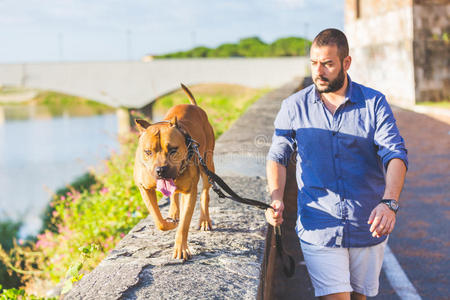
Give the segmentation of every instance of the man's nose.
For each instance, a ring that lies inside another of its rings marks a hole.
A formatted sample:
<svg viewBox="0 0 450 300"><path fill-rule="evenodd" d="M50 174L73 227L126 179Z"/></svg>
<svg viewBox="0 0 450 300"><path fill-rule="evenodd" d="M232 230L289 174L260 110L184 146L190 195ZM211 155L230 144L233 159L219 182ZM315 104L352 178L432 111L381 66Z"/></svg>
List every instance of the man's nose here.
<svg viewBox="0 0 450 300"><path fill-rule="evenodd" d="M317 75L323 75L324 73L324 68L321 64L317 64L315 67L315 70L314 70Z"/></svg>
<svg viewBox="0 0 450 300"><path fill-rule="evenodd" d="M159 166L161 167L156 167L156 173L158 177L163 177L165 176L168 169L168 166Z"/></svg>

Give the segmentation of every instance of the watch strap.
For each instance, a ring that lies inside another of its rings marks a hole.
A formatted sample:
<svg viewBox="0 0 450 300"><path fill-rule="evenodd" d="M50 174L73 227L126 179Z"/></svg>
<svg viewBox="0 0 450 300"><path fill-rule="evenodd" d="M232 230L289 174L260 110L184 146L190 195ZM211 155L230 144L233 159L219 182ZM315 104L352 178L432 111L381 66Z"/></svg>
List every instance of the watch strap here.
<svg viewBox="0 0 450 300"><path fill-rule="evenodd" d="M398 201L397 201L393 199L382 199L381 202L387 205L390 209L396 213L397 213L399 208Z"/></svg>

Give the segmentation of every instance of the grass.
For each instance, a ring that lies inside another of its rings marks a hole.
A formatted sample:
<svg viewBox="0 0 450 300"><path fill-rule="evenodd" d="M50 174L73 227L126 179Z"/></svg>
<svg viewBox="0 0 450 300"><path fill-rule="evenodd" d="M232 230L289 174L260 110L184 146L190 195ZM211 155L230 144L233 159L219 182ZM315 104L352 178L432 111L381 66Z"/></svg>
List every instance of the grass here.
<svg viewBox="0 0 450 300"><path fill-rule="evenodd" d="M216 138L228 129L232 124L247 108L264 94L268 92L269 88L261 89L254 89L238 85L230 84L201 84L190 87L189 88L196 99L198 105L206 111L210 122L214 129ZM190 103L184 91L179 90L157 100L153 108L155 113L165 112L171 107L177 104Z"/></svg>
<svg viewBox="0 0 450 300"><path fill-rule="evenodd" d="M435 107L439 108L450 109L450 101L448 100L443 100L445 101L437 102L433 102L429 101L425 102L419 102L415 104L417 105Z"/></svg>
<svg viewBox="0 0 450 300"><path fill-rule="evenodd" d="M39 91L33 99L23 102L0 102L0 105L7 106L18 106L31 105L45 107L52 116L61 116L67 112L71 116L85 116L102 114L115 112L114 108L98 102L81 97L69 95L52 91ZM4 87L0 91L0 95L11 95L25 92L31 90L16 88L18 87Z"/></svg>
<svg viewBox="0 0 450 300"><path fill-rule="evenodd" d="M0 89L0 95L8 95L13 94L26 92L30 91L34 91L36 89L18 87L14 86L1 86Z"/></svg>
<svg viewBox="0 0 450 300"><path fill-rule="evenodd" d="M52 199L47 210L45 220L46 228L36 237L36 241L27 241L23 246L15 244L10 251L0 248L0 261L20 275L23 283L26 287L26 295L45 295L46 290L43 285L50 287L60 282L64 284L64 289L69 290L74 283L97 266L106 255L139 221L147 216L148 212L133 181L134 154L137 146L137 133L131 133L128 139L122 140L121 153L112 155L106 162L107 172L100 174L92 173L78 179L69 187L60 190ZM217 137L230 127L233 122L257 99L269 89L251 89L236 85L222 85L198 85L191 88L201 107L207 111ZM188 102L187 98L181 90L160 99L155 105L164 112L174 104ZM25 290L20 289L0 291L0 298L7 293L20 296Z"/></svg>

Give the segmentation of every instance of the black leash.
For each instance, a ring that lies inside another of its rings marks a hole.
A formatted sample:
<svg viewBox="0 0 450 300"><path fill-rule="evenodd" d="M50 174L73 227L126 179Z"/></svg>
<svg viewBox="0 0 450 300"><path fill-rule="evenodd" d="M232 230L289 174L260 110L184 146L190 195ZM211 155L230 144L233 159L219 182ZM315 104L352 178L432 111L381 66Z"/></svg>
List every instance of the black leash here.
<svg viewBox="0 0 450 300"><path fill-rule="evenodd" d="M261 209L274 209L270 205L253 199L243 198L238 195L217 175L213 172L207 168L206 164L200 154L198 148L198 142L189 137L189 141L190 147L197 155L200 163L206 174L207 174L209 183L211 184L214 191L220 198L227 198L237 202L249 205L255 206ZM284 274L288 277L292 277L295 271L295 264L294 260L291 256L284 252L282 245L281 234L281 230L280 226L275 226L274 231L275 235L277 252L279 257L282 262ZM220 188L222 188L229 196L225 195L225 194ZM287 263L285 258L283 257L287 257Z"/></svg>

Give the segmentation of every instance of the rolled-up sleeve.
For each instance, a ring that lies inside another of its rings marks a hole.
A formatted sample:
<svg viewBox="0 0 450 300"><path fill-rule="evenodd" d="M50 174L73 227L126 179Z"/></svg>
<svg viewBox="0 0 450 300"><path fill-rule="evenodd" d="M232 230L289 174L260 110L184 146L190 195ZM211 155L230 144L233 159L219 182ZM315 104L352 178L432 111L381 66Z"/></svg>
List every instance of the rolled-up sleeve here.
<svg viewBox="0 0 450 300"><path fill-rule="evenodd" d="M295 132L292 127L292 121L291 114L289 110L289 106L286 100L284 100L274 122L275 130L272 139L272 143L269 151L267 156L267 160L274 161L287 167L290 158L294 150L295 140Z"/></svg>
<svg viewBox="0 0 450 300"><path fill-rule="evenodd" d="M377 152L383 163L385 169L386 171L389 161L395 158L401 159L405 164L406 168L408 168L407 150L405 146L404 140L400 134L392 111L385 97L383 95L379 100L376 107L376 126L374 138L375 143L378 148Z"/></svg>

